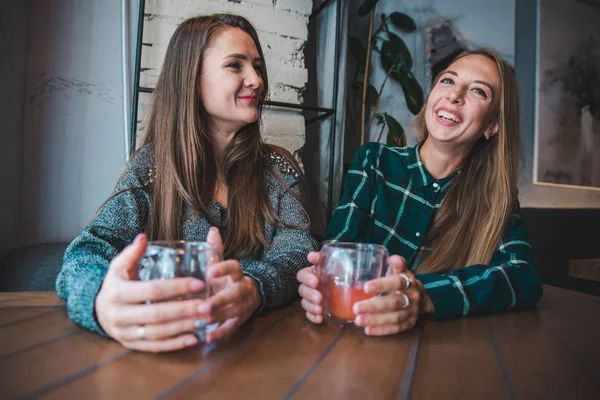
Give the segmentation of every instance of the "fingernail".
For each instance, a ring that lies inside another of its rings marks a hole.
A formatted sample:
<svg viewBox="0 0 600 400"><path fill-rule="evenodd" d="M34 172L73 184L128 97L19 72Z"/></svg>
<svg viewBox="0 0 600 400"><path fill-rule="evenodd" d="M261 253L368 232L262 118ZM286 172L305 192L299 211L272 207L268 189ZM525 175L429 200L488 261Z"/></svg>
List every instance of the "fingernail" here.
<svg viewBox="0 0 600 400"><path fill-rule="evenodd" d="M355 320L355 324L359 326L361 326L362 325L363 319L359 314L358 316L356 316Z"/></svg>
<svg viewBox="0 0 600 400"><path fill-rule="evenodd" d="M137 237L135 237L133 242L136 243L138 243L141 238L143 234L141 233L140 233L135 236Z"/></svg>
<svg viewBox="0 0 600 400"><path fill-rule="evenodd" d="M218 227L214 226L209 229L215 231L215 233L219 233L219 231Z"/></svg>
<svg viewBox="0 0 600 400"><path fill-rule="evenodd" d="M186 340L185 345L188 346L192 346L198 343L198 340L195 338L190 338Z"/></svg>
<svg viewBox="0 0 600 400"><path fill-rule="evenodd" d="M195 322L195 326L197 329L201 329L205 327L207 325L207 321L204 319L200 319L196 321Z"/></svg>
<svg viewBox="0 0 600 400"><path fill-rule="evenodd" d="M217 308L217 304L214 302L210 302L210 310L213 311Z"/></svg>
<svg viewBox="0 0 600 400"><path fill-rule="evenodd" d="M201 314L205 314L210 312L211 311L211 307L210 304L206 303L201 303L197 308L197 312Z"/></svg>
<svg viewBox="0 0 600 400"><path fill-rule="evenodd" d="M198 280L193 280L190 284L190 290L195 291L197 291L202 289L206 286L205 285L202 281Z"/></svg>

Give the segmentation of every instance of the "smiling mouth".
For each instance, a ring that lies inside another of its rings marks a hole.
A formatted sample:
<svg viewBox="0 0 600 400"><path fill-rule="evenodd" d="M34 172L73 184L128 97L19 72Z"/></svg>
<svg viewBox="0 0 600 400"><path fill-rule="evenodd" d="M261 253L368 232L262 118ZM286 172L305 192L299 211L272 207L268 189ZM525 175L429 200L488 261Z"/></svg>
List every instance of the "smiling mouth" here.
<svg viewBox="0 0 600 400"><path fill-rule="evenodd" d="M459 123L463 121L457 116L447 111L441 110L437 111L437 116L446 121L457 123Z"/></svg>
<svg viewBox="0 0 600 400"><path fill-rule="evenodd" d="M239 97L240 100L247 103L256 103L257 99L256 96L245 96L243 97Z"/></svg>

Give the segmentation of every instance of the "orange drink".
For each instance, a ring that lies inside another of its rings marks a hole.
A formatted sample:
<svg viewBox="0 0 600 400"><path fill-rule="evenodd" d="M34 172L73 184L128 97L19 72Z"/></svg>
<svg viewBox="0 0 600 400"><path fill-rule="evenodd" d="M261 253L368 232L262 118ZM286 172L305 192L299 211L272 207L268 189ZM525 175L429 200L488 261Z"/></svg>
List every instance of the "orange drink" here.
<svg viewBox="0 0 600 400"><path fill-rule="evenodd" d="M323 246L320 252L319 262L317 266L317 272L319 279L319 290L323 296L323 306L324 316L339 323L353 323L356 316L352 309L355 303L372 297L376 294L366 294L363 289L365 282L375 279L380 278L387 261L388 253L386 248L380 245L357 243L331 243Z"/></svg>
<svg viewBox="0 0 600 400"><path fill-rule="evenodd" d="M348 285L338 284L333 280L329 280L328 287L329 305L332 316L343 321L354 321L356 315L352 310L354 303L374 297L374 294L367 294L364 292L362 284Z"/></svg>

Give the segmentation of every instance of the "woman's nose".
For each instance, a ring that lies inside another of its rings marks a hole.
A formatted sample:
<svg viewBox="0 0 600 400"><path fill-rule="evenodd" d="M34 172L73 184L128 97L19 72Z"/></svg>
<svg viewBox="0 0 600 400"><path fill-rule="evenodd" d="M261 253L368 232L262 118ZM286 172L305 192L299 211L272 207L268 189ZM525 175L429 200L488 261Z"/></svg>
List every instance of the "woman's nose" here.
<svg viewBox="0 0 600 400"><path fill-rule="evenodd" d="M262 84L262 77L258 74L254 68L250 68L245 77L244 81L244 85L247 87L255 89L259 88Z"/></svg>
<svg viewBox="0 0 600 400"><path fill-rule="evenodd" d="M462 104L464 101L464 89L458 86L454 86L451 90L447 92L446 97L451 103L458 104Z"/></svg>

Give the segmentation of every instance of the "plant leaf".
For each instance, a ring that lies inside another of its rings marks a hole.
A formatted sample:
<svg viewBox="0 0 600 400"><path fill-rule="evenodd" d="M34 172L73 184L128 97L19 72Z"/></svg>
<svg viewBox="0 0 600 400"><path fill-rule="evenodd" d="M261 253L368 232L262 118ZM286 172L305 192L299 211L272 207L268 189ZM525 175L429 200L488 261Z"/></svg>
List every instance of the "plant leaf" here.
<svg viewBox="0 0 600 400"><path fill-rule="evenodd" d="M404 62L405 71L409 71L412 67L412 57L410 52L404 41L398 36L388 31L390 46L390 50L394 53L401 57Z"/></svg>
<svg viewBox="0 0 600 400"><path fill-rule="evenodd" d="M395 79L393 75L397 74L395 64L396 66L397 60L391 48L391 44L389 41L385 41L382 45L380 53L380 57L382 66L386 73L391 70L390 76ZM394 69L391 68L394 67Z"/></svg>
<svg viewBox="0 0 600 400"><path fill-rule="evenodd" d="M418 114L423 106L424 100L423 92L421 87L417 81L412 74L406 73L399 73L400 83L404 92L406 102L409 109L413 115Z"/></svg>
<svg viewBox="0 0 600 400"><path fill-rule="evenodd" d="M380 58L382 66L386 73L391 70L394 65L395 65L394 60L390 57L387 42L384 42L380 53ZM394 73L394 69L390 74L391 77Z"/></svg>
<svg viewBox="0 0 600 400"><path fill-rule="evenodd" d="M366 104L370 107L374 107L377 101L378 95L379 95L377 90L372 84L368 84L367 89ZM363 86L363 82L354 82L350 87L355 90L358 98L362 99Z"/></svg>
<svg viewBox="0 0 600 400"><path fill-rule="evenodd" d="M373 85L369 84L367 88L367 92L366 101L368 106L373 107L374 107L377 101L379 94L377 90Z"/></svg>
<svg viewBox="0 0 600 400"><path fill-rule="evenodd" d="M371 10L375 7L379 0L365 0L361 5L357 11L357 15L362 17L370 13Z"/></svg>
<svg viewBox="0 0 600 400"><path fill-rule="evenodd" d="M388 132L386 142L389 145L403 147L406 145L406 141L405 132L401 124L397 120L387 113L384 113L384 117L388 128Z"/></svg>
<svg viewBox="0 0 600 400"><path fill-rule="evenodd" d="M349 49L355 61L359 66L363 66L366 61L367 49L359 39L355 36L351 36L349 40Z"/></svg>
<svg viewBox="0 0 600 400"><path fill-rule="evenodd" d="M406 14L399 12L395 12L390 14L389 18L393 25L403 32L408 33L414 32L416 29L416 25L414 21L411 17Z"/></svg>

